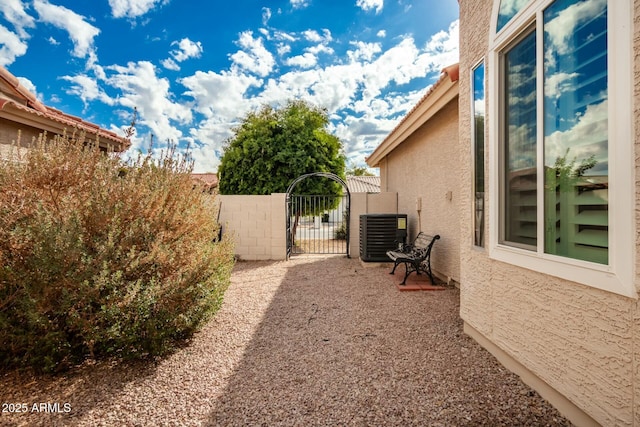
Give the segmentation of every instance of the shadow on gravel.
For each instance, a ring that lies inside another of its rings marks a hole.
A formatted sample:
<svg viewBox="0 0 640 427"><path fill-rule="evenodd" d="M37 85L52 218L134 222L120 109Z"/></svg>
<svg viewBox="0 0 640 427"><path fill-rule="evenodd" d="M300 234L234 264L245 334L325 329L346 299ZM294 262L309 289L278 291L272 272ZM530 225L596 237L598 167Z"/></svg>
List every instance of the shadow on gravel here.
<svg viewBox="0 0 640 427"><path fill-rule="evenodd" d="M79 367L73 368L66 373L51 375L38 375L15 371L3 374L0 378L0 400L4 403L25 404L26 411L19 413L8 411L9 407L0 415L0 426L68 426L77 424L86 414L99 404L113 400L128 384L142 383L155 372L155 363L149 360L129 362L107 362L87 363Z"/></svg>
<svg viewBox="0 0 640 427"><path fill-rule="evenodd" d="M571 425L542 398L499 364L492 356L463 333L459 310L459 291L453 288L437 292L398 292L384 268L362 268L358 260L333 257L290 261L286 274L225 389L215 403L207 424L212 426L283 425L308 426L320 425L475 426L522 426Z"/></svg>

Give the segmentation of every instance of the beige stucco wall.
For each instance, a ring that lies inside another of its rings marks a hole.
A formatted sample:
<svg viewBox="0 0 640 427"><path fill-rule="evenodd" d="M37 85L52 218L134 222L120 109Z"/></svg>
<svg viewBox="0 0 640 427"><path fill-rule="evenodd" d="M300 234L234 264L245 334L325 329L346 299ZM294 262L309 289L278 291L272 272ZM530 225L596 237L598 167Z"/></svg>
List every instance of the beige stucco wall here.
<svg viewBox="0 0 640 427"><path fill-rule="evenodd" d="M20 135L20 146L26 147L38 141L38 138L46 132L47 134L47 140L51 140L55 135L62 134L61 129L49 126L42 128L19 123L4 118L0 118L0 152L9 152L10 146L16 144ZM105 147L114 148L112 140L103 137L99 139L101 147ZM90 143L95 142L95 134L84 133L82 136L85 143ZM76 132L76 136L80 136L82 132L72 129L67 129L68 135L71 136Z"/></svg>
<svg viewBox="0 0 640 427"><path fill-rule="evenodd" d="M16 144L19 136L20 136L20 142L22 146L27 146L36 141L44 131L34 127L21 124L2 118L0 118L0 145L9 145ZM48 137L50 138L54 136L50 133L49 133Z"/></svg>
<svg viewBox="0 0 640 427"><path fill-rule="evenodd" d="M458 104L456 98L420 127L380 162L381 180L381 189L398 193L398 213L407 213L409 225L409 239L414 238L420 230L430 234L440 234L441 238L434 246L432 257L432 267L437 275L446 280L460 281L460 225L459 216L460 196L458 126ZM418 213L416 203L421 197L422 210Z"/></svg>
<svg viewBox="0 0 640 427"><path fill-rule="evenodd" d="M489 259L486 251L472 247L472 185L470 121L470 69L487 54L493 0L460 1L460 150L461 262L461 317L480 342L499 356L505 365L524 376L531 374L541 381L531 383L576 423L588 425L592 420L605 426L632 425L640 426L640 311L638 300L617 295ZM640 154L640 136L638 123L640 98L640 80L636 77L635 87L636 111L635 136L636 192L636 248L640 248ZM635 76L640 71L639 32L640 1L635 1ZM582 410L587 416L580 414L575 410ZM491 173L486 163L486 174ZM490 128L490 116L486 128ZM488 224L485 235L489 235Z"/></svg>

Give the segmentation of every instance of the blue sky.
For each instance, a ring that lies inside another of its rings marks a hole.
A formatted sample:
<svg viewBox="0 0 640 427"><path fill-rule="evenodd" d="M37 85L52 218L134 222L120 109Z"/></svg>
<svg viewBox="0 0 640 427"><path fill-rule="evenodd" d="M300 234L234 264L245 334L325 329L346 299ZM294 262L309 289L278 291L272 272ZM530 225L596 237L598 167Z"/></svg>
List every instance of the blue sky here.
<svg viewBox="0 0 640 427"><path fill-rule="evenodd" d="M190 145L196 172L215 172L225 140L246 113L268 103L275 106L297 97L327 109L331 117L330 131L342 140L349 164L363 166L364 160L439 77L441 69L458 61L458 0L234 0L230 1L186 0L0 0L0 62L47 105L88 120L121 134L131 119L134 106L140 114L131 152L147 148L151 134L156 148L161 149L169 140L178 144L181 150Z"/></svg>

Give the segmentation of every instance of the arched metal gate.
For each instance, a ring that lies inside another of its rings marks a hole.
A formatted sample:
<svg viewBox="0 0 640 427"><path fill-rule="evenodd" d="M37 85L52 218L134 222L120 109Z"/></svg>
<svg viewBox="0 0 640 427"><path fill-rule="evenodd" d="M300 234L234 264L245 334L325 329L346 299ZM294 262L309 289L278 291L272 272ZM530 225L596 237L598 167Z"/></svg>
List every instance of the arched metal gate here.
<svg viewBox="0 0 640 427"><path fill-rule="evenodd" d="M297 178L289 185L286 195L286 206L287 260L291 255L302 254L345 254L349 258L349 237L350 193L344 180L332 173L317 172L303 175ZM315 177L332 179L342 185L344 191L342 195L318 195L296 194L295 189L300 182Z"/></svg>

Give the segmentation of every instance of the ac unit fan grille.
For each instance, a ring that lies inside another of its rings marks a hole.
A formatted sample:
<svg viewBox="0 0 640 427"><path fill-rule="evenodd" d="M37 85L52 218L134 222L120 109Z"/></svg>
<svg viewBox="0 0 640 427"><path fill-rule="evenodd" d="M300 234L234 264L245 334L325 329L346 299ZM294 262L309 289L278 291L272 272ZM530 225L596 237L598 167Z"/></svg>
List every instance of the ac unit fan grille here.
<svg viewBox="0 0 640 427"><path fill-rule="evenodd" d="M406 236L406 229L398 229L399 218L404 218L404 224L406 224L406 214L367 214L360 216L360 256L363 261L367 262L388 262L390 261L385 252L397 248L399 243L404 243Z"/></svg>

